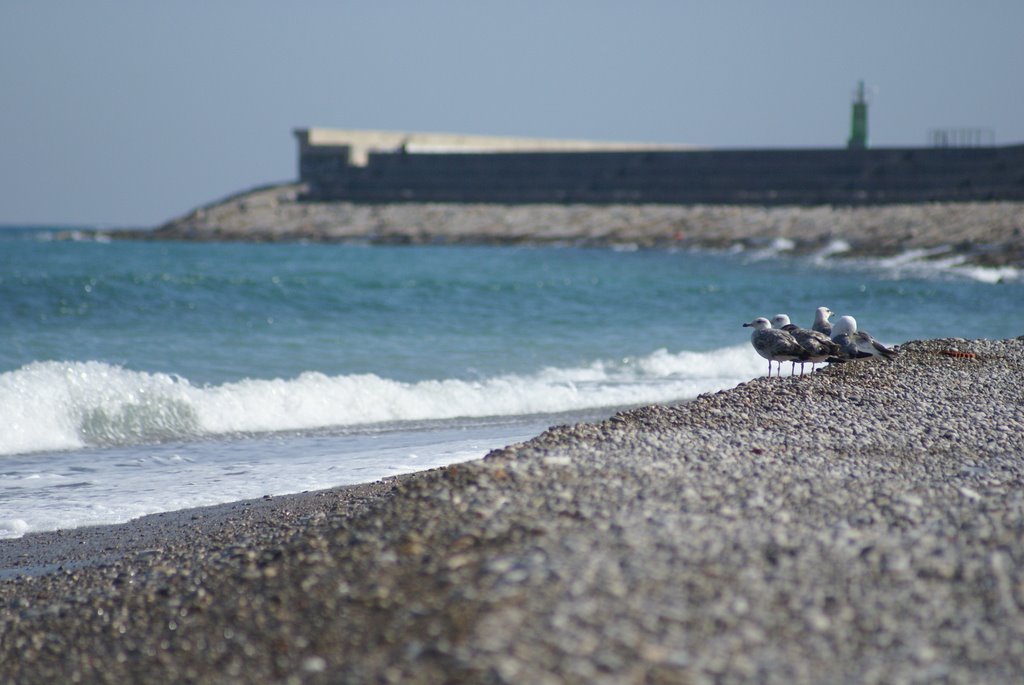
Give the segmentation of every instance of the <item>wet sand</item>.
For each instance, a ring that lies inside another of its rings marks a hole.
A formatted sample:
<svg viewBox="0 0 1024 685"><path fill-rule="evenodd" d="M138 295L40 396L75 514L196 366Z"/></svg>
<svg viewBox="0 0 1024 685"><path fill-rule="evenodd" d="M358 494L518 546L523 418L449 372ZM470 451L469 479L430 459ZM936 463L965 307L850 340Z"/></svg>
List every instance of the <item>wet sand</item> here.
<svg viewBox="0 0 1024 685"><path fill-rule="evenodd" d="M678 406L638 408L599 423L556 427L526 443L498 450L482 460L375 484L154 516L119 526L34 535L0 543L0 680L13 682L608 683L767 683L1016 682L1024 662L1024 341L949 340L906 343L896 358L844 364L805 377L761 378Z"/></svg>
<svg viewBox="0 0 1024 685"><path fill-rule="evenodd" d="M334 488L329 490L274 496L149 515L124 524L103 525L28 534L20 538L0 541L0 581L116 564L128 556L154 556L167 552L166 547L197 537L209 545L232 538L238 528L279 539L313 517L324 515L348 515L370 500L389 494L406 476L401 476L372 483Z"/></svg>

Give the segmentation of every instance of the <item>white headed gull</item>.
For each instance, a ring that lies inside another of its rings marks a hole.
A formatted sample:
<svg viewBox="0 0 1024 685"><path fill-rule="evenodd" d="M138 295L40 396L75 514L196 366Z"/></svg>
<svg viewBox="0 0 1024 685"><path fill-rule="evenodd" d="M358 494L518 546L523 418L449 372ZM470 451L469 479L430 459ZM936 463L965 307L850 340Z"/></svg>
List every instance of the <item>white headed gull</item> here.
<svg viewBox="0 0 1024 685"><path fill-rule="evenodd" d="M856 320L852 316L844 315L835 322L832 329L832 339L842 347L842 355L848 358L860 358L870 356L881 356L887 358L894 356L897 351L883 345L876 340L867 332L858 330Z"/></svg>
<svg viewBox="0 0 1024 685"><path fill-rule="evenodd" d="M817 331L829 336L831 335L832 327L829 317L833 315L833 311L828 308L823 306L817 308L814 322L812 326L812 330Z"/></svg>

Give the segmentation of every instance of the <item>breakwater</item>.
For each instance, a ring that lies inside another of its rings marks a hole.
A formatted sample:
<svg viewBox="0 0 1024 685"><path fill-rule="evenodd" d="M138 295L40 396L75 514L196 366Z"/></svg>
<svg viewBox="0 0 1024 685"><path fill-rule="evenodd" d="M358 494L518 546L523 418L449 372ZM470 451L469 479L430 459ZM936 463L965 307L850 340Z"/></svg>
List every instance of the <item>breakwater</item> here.
<svg viewBox="0 0 1024 685"><path fill-rule="evenodd" d="M196 209L153 230L113 234L141 239L341 242L360 241L378 244L540 244L563 243L591 246L628 244L643 247L716 248L759 248L780 240L794 253L818 251L840 240L848 248L837 256L887 256L910 250L935 250L963 256L970 263L989 266L1024 265L1024 202L925 203L869 206L771 206L634 204L601 204L389 203L319 202L299 199L308 191L303 184L286 184L255 189Z"/></svg>

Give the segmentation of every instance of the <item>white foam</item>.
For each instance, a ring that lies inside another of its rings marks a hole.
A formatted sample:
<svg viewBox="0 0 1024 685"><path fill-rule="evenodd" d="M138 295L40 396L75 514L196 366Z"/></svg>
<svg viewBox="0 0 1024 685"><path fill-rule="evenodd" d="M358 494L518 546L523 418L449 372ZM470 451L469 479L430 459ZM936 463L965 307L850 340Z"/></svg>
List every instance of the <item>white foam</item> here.
<svg viewBox="0 0 1024 685"><path fill-rule="evenodd" d="M1022 275L1020 269L1011 266L997 267L987 267L965 264L966 258L961 258L952 262L945 267L951 272L969 279L985 283L998 283L1021 280Z"/></svg>
<svg viewBox="0 0 1024 685"><path fill-rule="evenodd" d="M760 373L760 362L747 344L705 353L657 351L645 357L594 363L574 368L548 368L531 375L504 375L482 380L444 379L405 383L369 374L331 376L309 371L291 379L248 379L216 386L197 387L180 377L134 371L98 362L36 362L0 376L0 413L7 423L0 437L0 455L70 449L94 445L132 444L238 432L248 433L462 417L513 416L678 400L734 385Z"/></svg>
<svg viewBox="0 0 1024 685"><path fill-rule="evenodd" d="M951 246L945 245L924 249L912 249L887 257L845 257L837 261L831 258L851 251L852 247L846 240L834 239L817 251L805 257L799 257L818 267L847 269L852 266L879 272L888 277L898 279L907 277L928 278L961 278L986 283L1014 282L1024 279L1024 271L1014 266L990 267L966 264L967 255L954 253ZM691 252L733 255L744 253L750 261L758 261L789 257L794 245L789 239L780 238L774 240L765 247L749 249L741 243L736 243L725 249L695 248Z"/></svg>
<svg viewBox="0 0 1024 685"><path fill-rule="evenodd" d="M830 257L850 251L851 246L847 241L840 239L833 239L825 246L816 252L811 257L811 261L819 265L824 264Z"/></svg>
<svg viewBox="0 0 1024 685"><path fill-rule="evenodd" d="M166 375L134 372L99 362L35 362L15 371L0 374L0 413L5 419L5 429L0 437L0 455L34 451L70 449L92 444L108 444L136 440L149 440L195 433L195 418L189 410L196 390L183 380Z"/></svg>
<svg viewBox="0 0 1024 685"><path fill-rule="evenodd" d="M0 519L0 538L4 538L19 537L29 530L30 525L25 520L18 518L12 519Z"/></svg>
<svg viewBox="0 0 1024 685"><path fill-rule="evenodd" d="M1015 267L986 267L967 264L967 256L953 252L953 248L947 245L943 245L925 249L911 249L892 256L879 258L852 258L838 263L830 261L829 257L849 250L850 246L840 241L836 241L814 255L811 260L818 266L838 265L845 267L852 264L881 272L889 277L898 279L908 277L928 278L945 277L963 278L985 283L996 283L1020 280L1022 276L1021 270Z"/></svg>
<svg viewBox="0 0 1024 685"><path fill-rule="evenodd" d="M796 243L792 240L787 238L774 238L766 245L754 248L747 251L741 244L732 246L735 252L748 252L748 258L757 261L770 259L788 255L796 247ZM738 250L734 249L739 246Z"/></svg>
<svg viewBox="0 0 1024 685"><path fill-rule="evenodd" d="M892 257L878 260L878 265L898 278L908 275L927 277L950 275L986 283L995 283L1020 279L1020 270L1014 267L985 267L966 264L967 255L952 253L948 245L935 248L915 250L910 250Z"/></svg>

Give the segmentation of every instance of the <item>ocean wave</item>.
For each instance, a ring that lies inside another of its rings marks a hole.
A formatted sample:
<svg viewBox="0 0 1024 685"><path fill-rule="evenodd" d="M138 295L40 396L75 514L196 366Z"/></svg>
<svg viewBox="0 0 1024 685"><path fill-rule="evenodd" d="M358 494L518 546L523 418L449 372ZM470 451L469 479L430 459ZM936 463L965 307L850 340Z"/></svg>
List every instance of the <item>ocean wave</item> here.
<svg viewBox="0 0 1024 685"><path fill-rule="evenodd" d="M196 386L183 377L137 371L100 362L36 362L0 375L0 413L8 423L0 439L0 455L73 449L91 446L140 444L221 434L298 430L390 422L553 413L601 407L673 401L732 386L760 374L762 363L747 344L706 352L669 352L663 349L642 357L600 362L573 368L547 368L530 375L503 375L481 380L443 379L406 383L368 374L331 376L311 371L290 379L249 379L212 386Z"/></svg>

